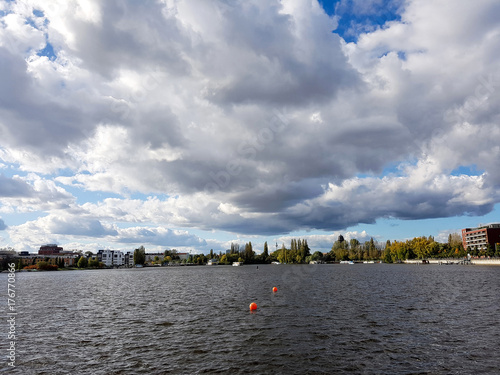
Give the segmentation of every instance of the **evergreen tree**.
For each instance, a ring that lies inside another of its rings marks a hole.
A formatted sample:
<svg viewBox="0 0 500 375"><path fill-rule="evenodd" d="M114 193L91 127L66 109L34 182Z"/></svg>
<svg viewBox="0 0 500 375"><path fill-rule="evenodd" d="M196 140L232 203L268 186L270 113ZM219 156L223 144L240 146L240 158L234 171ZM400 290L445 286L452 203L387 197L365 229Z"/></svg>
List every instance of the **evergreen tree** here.
<svg viewBox="0 0 500 375"><path fill-rule="evenodd" d="M138 247L140 248L134 250L134 254L133 255L135 264L144 265L145 261L146 261L145 248L142 246Z"/></svg>
<svg viewBox="0 0 500 375"><path fill-rule="evenodd" d="M254 254L251 242L250 242L245 245L244 255L244 259L246 262L250 262L253 260L254 256Z"/></svg>
<svg viewBox="0 0 500 375"><path fill-rule="evenodd" d="M492 257L493 256L494 256L495 251L492 246L488 243L486 250L486 256Z"/></svg>
<svg viewBox="0 0 500 375"><path fill-rule="evenodd" d="M305 239L301 241L300 238L298 242L299 250L299 255L302 263L303 262L304 262L306 258L306 257L310 256L310 250L306 240Z"/></svg>
<svg viewBox="0 0 500 375"><path fill-rule="evenodd" d="M268 246L267 241L264 244L264 249L262 255L263 260L265 261L269 256Z"/></svg>

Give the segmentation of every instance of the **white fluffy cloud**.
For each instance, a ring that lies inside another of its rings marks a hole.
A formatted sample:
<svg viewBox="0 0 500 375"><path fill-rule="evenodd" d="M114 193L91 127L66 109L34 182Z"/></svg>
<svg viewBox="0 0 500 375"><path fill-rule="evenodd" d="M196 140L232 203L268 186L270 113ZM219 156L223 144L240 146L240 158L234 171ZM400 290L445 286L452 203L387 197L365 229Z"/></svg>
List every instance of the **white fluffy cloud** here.
<svg viewBox="0 0 500 375"><path fill-rule="evenodd" d="M0 2L0 161L19 170L17 177L0 176L0 212L39 212L46 216L8 229L11 239L20 245L28 230L38 233L35 241L71 238L104 238L126 244L137 238L155 245L172 242L201 248L209 243L184 231L192 228L240 233L280 235L303 229L337 230L385 217L416 219L488 213L499 200L500 122L499 25L500 6L494 0L468 2L418 0L394 1L390 5L401 17L380 27L366 27L355 43L347 43L335 33L339 18L329 17L316 1L193 2L169 0L148 3L120 0L102 2L94 0ZM354 9L358 15L378 14L382 2L341 1L337 9ZM121 197L82 202L78 192L116 194ZM456 173L460 168L475 166L478 176ZM137 223L137 228L124 229L121 224ZM151 198L130 199L135 192ZM72 225L81 216L81 225Z"/></svg>

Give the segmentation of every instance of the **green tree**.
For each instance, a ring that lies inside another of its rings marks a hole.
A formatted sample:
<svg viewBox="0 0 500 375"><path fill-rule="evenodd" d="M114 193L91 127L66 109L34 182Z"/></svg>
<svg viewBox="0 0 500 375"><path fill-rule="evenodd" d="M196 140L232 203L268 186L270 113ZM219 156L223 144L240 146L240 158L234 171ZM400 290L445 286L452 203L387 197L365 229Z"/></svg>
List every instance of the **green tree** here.
<svg viewBox="0 0 500 375"><path fill-rule="evenodd" d="M410 247L417 256L419 259L423 259L427 257L428 255L428 245L430 241L425 237L417 237L419 238L415 238L409 243Z"/></svg>
<svg viewBox="0 0 500 375"><path fill-rule="evenodd" d="M491 245L491 244L488 243L486 250L486 256L492 257L493 255L494 257L495 251Z"/></svg>
<svg viewBox="0 0 500 375"><path fill-rule="evenodd" d="M145 248L142 246L138 247L140 248L134 250L134 254L133 255L135 264L144 265L145 261L146 261Z"/></svg>
<svg viewBox="0 0 500 375"><path fill-rule="evenodd" d="M42 270L50 271L51 270L57 270L57 265L52 265L50 264L46 261L41 261L37 263L37 269Z"/></svg>
<svg viewBox="0 0 500 375"><path fill-rule="evenodd" d="M426 247L426 251L427 255L431 257L435 257L439 255L440 250L443 250L443 247L435 241L431 241L433 242L428 243Z"/></svg>
<svg viewBox="0 0 500 375"><path fill-rule="evenodd" d="M332 258L336 259L337 261L344 260L348 260L349 256L348 248L349 248L348 244L344 239L343 235L339 235L338 240L334 242L331 251Z"/></svg>
<svg viewBox="0 0 500 375"><path fill-rule="evenodd" d="M254 256L253 248L251 242L250 242L245 245L244 256L244 258L245 262L250 262L253 260Z"/></svg>
<svg viewBox="0 0 500 375"><path fill-rule="evenodd" d="M239 254L240 248L239 244L237 244L231 243L230 253L233 254Z"/></svg>
<svg viewBox="0 0 500 375"><path fill-rule="evenodd" d="M316 251L312 254L311 259L311 260L316 261L324 260L323 259L323 255L320 251Z"/></svg>
<svg viewBox="0 0 500 375"><path fill-rule="evenodd" d="M219 263L224 264L229 264L228 259L227 261L227 257L225 254L221 256L219 262Z"/></svg>
<svg viewBox="0 0 500 375"><path fill-rule="evenodd" d="M266 261L269 256L269 253L267 241L264 244L264 249L262 255L263 260Z"/></svg>
<svg viewBox="0 0 500 375"><path fill-rule="evenodd" d="M392 263L393 261L391 254L391 249L392 245L390 240L387 240L385 248L383 254L383 261L387 263Z"/></svg>
<svg viewBox="0 0 500 375"><path fill-rule="evenodd" d="M87 268L88 264L88 261L86 257L82 256L82 258L81 256L77 263L78 268Z"/></svg>
<svg viewBox="0 0 500 375"><path fill-rule="evenodd" d="M300 238L298 244L299 250L298 248L300 259L301 257L301 262L304 262L306 257L308 257L310 254L310 249L309 247L306 239L302 240L301 242Z"/></svg>
<svg viewBox="0 0 500 375"><path fill-rule="evenodd" d="M88 261L88 267L93 268L102 268L104 267L104 263L100 262L99 261L97 258L90 258Z"/></svg>

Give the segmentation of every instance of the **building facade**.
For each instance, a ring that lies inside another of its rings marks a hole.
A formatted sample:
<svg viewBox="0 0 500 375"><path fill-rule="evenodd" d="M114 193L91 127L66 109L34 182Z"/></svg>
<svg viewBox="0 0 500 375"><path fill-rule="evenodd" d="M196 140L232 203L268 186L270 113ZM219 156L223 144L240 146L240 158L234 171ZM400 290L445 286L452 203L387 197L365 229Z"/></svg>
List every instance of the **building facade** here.
<svg viewBox="0 0 500 375"><path fill-rule="evenodd" d="M39 255L54 255L63 252L63 248L58 246L56 245L58 244L49 244L41 246L38 252Z"/></svg>
<svg viewBox="0 0 500 375"><path fill-rule="evenodd" d="M69 267L76 266L76 260L80 255L75 253L69 252L61 252L63 253L49 255L31 254L27 252L22 252L17 256L16 260L21 262L22 266L36 265L39 262L44 261L48 263L48 264L59 265L62 259L64 263L64 267Z"/></svg>
<svg viewBox="0 0 500 375"><path fill-rule="evenodd" d="M500 224L490 224L476 228L468 228L462 229L462 239L464 248L466 251L475 250L486 250L489 244L493 250L496 248L496 244L500 243Z"/></svg>
<svg viewBox="0 0 500 375"><path fill-rule="evenodd" d="M127 267L132 267L134 266L134 262L133 253L131 252L126 252L124 258L126 268Z"/></svg>
<svg viewBox="0 0 500 375"><path fill-rule="evenodd" d="M122 251L112 250L99 250L97 254L97 259L101 262L107 267L117 267L124 266L125 264L125 255Z"/></svg>

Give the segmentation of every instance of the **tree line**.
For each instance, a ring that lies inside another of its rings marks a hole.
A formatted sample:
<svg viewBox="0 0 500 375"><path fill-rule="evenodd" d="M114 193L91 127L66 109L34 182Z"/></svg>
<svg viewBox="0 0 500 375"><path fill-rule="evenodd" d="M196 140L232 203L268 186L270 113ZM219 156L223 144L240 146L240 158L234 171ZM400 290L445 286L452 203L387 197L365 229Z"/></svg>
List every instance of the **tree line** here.
<svg viewBox="0 0 500 375"><path fill-rule="evenodd" d="M372 238L362 244L356 239L345 240L341 234L334 243L330 252L323 257L324 261L363 260L380 260L388 263L392 263L409 259L444 258L459 258L464 257L468 254L463 247L461 236L457 233L448 235L448 242L444 243L437 242L431 235L427 237L423 236L404 241L392 241L388 240L383 248L378 244Z"/></svg>
<svg viewBox="0 0 500 375"><path fill-rule="evenodd" d="M464 249L461 236L458 232L448 235L448 241L444 243L436 242L433 236L423 236L403 241L387 241L384 248L372 238L362 243L354 238L347 241L341 234L333 244L330 251L325 253L317 251L311 254L311 250L306 239L291 239L289 247L284 244L279 248L277 243L274 251L270 251L267 240L264 244L263 253L257 254L254 250L251 241L242 246L237 243L231 243L230 249L225 252L215 252L212 248L208 254L190 254L186 259L181 259L176 249L165 250L162 257L157 255L151 263L160 265L182 263L203 265L207 263L210 259L222 264L230 265L234 262L241 262L247 264L268 264L274 262L293 264L308 263L312 261L327 262L352 260L353 261L379 260L388 263L392 263L410 259L441 258L462 258L469 254L473 256L495 256L500 257L500 246L493 248L489 245L483 249ZM85 256L81 255L75 262L78 268L103 268L104 264L91 256L92 252L87 252ZM143 245L133 251L134 264L144 265L146 261L146 251ZM34 263L29 268L47 269L48 257L39 267ZM65 263L61 257L54 261L56 267L63 268ZM9 261L10 257L2 259L0 266L4 266ZM18 258L17 268L21 268L21 262Z"/></svg>

